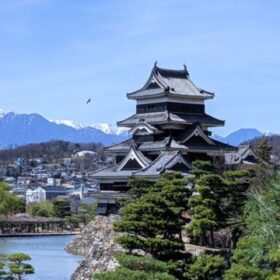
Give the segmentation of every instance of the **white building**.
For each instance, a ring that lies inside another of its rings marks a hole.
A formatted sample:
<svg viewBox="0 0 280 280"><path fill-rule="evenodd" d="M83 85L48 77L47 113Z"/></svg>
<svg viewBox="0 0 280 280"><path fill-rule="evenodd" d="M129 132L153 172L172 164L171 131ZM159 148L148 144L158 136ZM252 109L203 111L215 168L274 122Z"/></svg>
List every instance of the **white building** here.
<svg viewBox="0 0 280 280"><path fill-rule="evenodd" d="M47 185L50 186L61 186L61 179L53 178L48 178L47 181Z"/></svg>
<svg viewBox="0 0 280 280"><path fill-rule="evenodd" d="M81 151L75 154L76 157L93 157L97 156L97 153L93 151L85 150L83 151Z"/></svg>
<svg viewBox="0 0 280 280"><path fill-rule="evenodd" d="M26 194L26 202L27 204L30 203L45 201L46 199L46 192L43 188L39 187L38 187L34 189L27 189Z"/></svg>

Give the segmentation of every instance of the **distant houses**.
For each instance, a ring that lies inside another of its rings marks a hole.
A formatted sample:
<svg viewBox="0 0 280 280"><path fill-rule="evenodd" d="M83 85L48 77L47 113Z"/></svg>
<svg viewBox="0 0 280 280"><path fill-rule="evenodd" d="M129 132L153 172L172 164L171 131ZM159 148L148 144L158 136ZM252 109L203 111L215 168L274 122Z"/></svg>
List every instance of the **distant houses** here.
<svg viewBox="0 0 280 280"><path fill-rule="evenodd" d="M19 158L14 163L2 168L1 179L10 186L12 192L14 193L28 204L33 203L38 203L47 200L52 200L60 198L68 199L72 203L74 208L79 206L82 203L93 203L94 199L91 198L92 193L96 192L98 188L97 181L90 176L92 170L104 167L107 163L106 161L102 161L96 152L88 150L83 150L85 151L76 152L71 156L64 158L58 159L55 163L51 163L40 158L36 158L27 160Z"/></svg>

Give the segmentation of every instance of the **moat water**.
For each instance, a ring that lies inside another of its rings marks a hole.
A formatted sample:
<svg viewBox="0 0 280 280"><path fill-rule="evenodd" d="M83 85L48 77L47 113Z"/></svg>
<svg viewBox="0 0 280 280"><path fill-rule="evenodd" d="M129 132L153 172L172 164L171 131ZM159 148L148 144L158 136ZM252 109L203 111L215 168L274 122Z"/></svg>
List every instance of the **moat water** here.
<svg viewBox="0 0 280 280"><path fill-rule="evenodd" d="M80 261L82 260L82 257L72 255L67 253L64 248L70 240L74 238L74 236L52 236L48 237L30 237L8 238L0 238L0 257L1 259L10 254L17 252L24 252L32 257L31 263L35 269L35 275L30 275L25 279L30 280L70 280L72 274L78 266Z"/></svg>

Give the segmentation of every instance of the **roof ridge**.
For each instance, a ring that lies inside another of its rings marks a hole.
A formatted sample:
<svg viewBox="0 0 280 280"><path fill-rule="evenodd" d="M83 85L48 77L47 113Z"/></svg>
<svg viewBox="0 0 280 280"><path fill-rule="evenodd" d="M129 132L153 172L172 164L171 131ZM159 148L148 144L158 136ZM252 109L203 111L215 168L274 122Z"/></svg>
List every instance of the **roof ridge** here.
<svg viewBox="0 0 280 280"><path fill-rule="evenodd" d="M153 70L160 72L159 73L161 72L163 74L167 74L165 75L172 74L170 75L178 74L182 76L188 77L189 75L188 70L187 72L187 68L184 64L184 69L176 70L178 69L173 69L158 67L156 63L156 66L155 64Z"/></svg>
<svg viewBox="0 0 280 280"><path fill-rule="evenodd" d="M129 138L129 139L123 141L109 146L106 146L105 149L110 149L108 148L114 147L118 145L123 144L132 140L133 140L133 138Z"/></svg>

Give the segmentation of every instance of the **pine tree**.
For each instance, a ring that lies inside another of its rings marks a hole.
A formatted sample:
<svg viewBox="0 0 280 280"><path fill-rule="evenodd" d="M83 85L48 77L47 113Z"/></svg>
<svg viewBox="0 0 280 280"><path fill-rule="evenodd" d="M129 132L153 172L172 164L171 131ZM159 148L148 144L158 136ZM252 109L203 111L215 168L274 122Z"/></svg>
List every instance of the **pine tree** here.
<svg viewBox="0 0 280 280"><path fill-rule="evenodd" d="M122 254L117 254L116 258L120 266L115 271L102 273L94 275L94 279L101 280L121 280L125 279L134 280L175 280L176 278L169 274L169 267L167 263L160 261L150 257L138 256Z"/></svg>
<svg viewBox="0 0 280 280"><path fill-rule="evenodd" d="M0 261L0 280L2 280L6 279L6 274L7 274L5 270L4 271L5 265L4 263Z"/></svg>
<svg viewBox="0 0 280 280"><path fill-rule="evenodd" d="M164 261L175 261L182 260L173 266L172 270L175 275L182 274L185 260L190 256L183 253L184 245L182 241L181 234L182 228L185 222L181 215L187 205L186 200L189 193L187 186L187 181L183 179L180 174L166 174L158 181L154 187L151 187L147 193L142 195L139 199L131 202L126 205L123 212L122 220L116 223L114 227L115 231L125 233L115 240L124 248L127 249L129 254L139 250L151 256L156 259Z"/></svg>
<svg viewBox="0 0 280 280"><path fill-rule="evenodd" d="M155 191L159 191L166 201L170 207L174 208L173 209L177 208L178 213L182 213L185 209L186 211L188 199L191 193L189 189L190 185L189 181L187 180L179 173L171 172L173 173L167 173L163 174L161 178L156 182L155 187L151 190Z"/></svg>
<svg viewBox="0 0 280 280"><path fill-rule="evenodd" d="M215 212L216 205L216 201L210 186L206 184L203 185L201 184L196 186L195 191L196 192L189 200L189 205L191 208L192 219L190 223L187 228L187 232L191 234L196 240L200 240L200 245L209 245L207 239L207 233L213 233L213 231L218 224L217 221L217 216ZM207 178L203 176L203 181L207 180ZM212 237L212 245L214 245L213 242L214 242ZM197 184L202 182L197 181Z"/></svg>
<svg viewBox="0 0 280 280"><path fill-rule="evenodd" d="M118 232L123 232L127 234L117 238L117 242L130 252L135 249L140 249L156 258L161 259L166 257L183 248L178 236L184 221L178 215L178 213L169 208L167 203L163 197L161 197L160 193L150 193L143 196L138 200L127 205L124 210L122 220L114 225L114 230Z"/></svg>
<svg viewBox="0 0 280 280"><path fill-rule="evenodd" d="M231 231L231 248L235 248L237 243L238 239L242 233L244 226L243 207L247 200L248 199L247 192L251 184L255 173L253 168L248 170L238 170L228 171L224 172L224 183L226 187L227 193L225 200L223 204L224 206L223 210L225 222L225 227L229 227Z"/></svg>
<svg viewBox="0 0 280 280"><path fill-rule="evenodd" d="M257 155L260 161L262 161L266 163L269 163L270 161L270 156L272 148L268 145L268 141L267 138L263 138L263 139L259 145L257 149Z"/></svg>
<svg viewBox="0 0 280 280"><path fill-rule="evenodd" d="M207 253L201 253L200 255L196 257L195 261L191 264L189 269L186 273L186 277L189 279L202 280L213 280L222 279L222 275L227 266L226 262L224 258L218 255L214 255Z"/></svg>
<svg viewBox="0 0 280 280"><path fill-rule="evenodd" d="M215 168L211 162L209 161L200 160L196 160L192 162L192 164L194 168L192 171L192 175L193 174L198 178L204 175L209 174L215 173L217 172Z"/></svg>
<svg viewBox="0 0 280 280"><path fill-rule="evenodd" d="M191 222L187 229L188 232L194 237L195 241L203 245L209 245L214 246L214 231L228 227L228 219L241 213L242 207L247 198L246 193L249 186L252 180L253 173L248 170L243 170L227 171L222 174L219 174L215 167L209 161L195 161L193 173L197 175L193 182L195 187L193 194L189 200L190 212L192 216ZM238 237L239 229L233 227L232 232L233 241L232 243L234 247ZM207 240L209 235L211 242Z"/></svg>
<svg viewBox="0 0 280 280"><path fill-rule="evenodd" d="M64 218L71 215L70 202L68 200L62 199L57 199L53 201L53 208L54 214L55 216L60 218Z"/></svg>
<svg viewBox="0 0 280 280"><path fill-rule="evenodd" d="M192 195L189 200L190 214L191 212L192 218L191 222L187 228L187 232L191 234L194 238L195 242L198 242L202 245L209 245L214 246L214 231L224 219L222 209L222 199L226 194L226 190L223 182L223 178L218 174L211 162L207 161L195 161L193 164L195 169L191 172L197 176L193 181L195 187ZM211 245L208 241L207 235L210 235Z"/></svg>
<svg viewBox="0 0 280 280"><path fill-rule="evenodd" d="M245 226L244 235L238 242L231 259L232 264L230 269L225 274L225 280L240 279L271 279L279 279L280 265L280 251L279 247L280 243L280 219L279 215L280 211L280 180L279 171L272 173L265 182L264 180L261 185L251 187L249 197L244 207L244 212ZM271 173L271 171L266 172Z"/></svg>
<svg viewBox="0 0 280 280"><path fill-rule="evenodd" d="M231 257L231 262L232 264L230 269L225 272L224 279L227 280L234 280L238 279L243 280L251 279L255 280L264 279L263 277L263 273L258 266L253 265L250 261L250 257L246 252L252 248L260 248L258 243L259 243L258 239L256 238L250 237L246 237L241 239L240 239L235 250L232 259Z"/></svg>
<svg viewBox="0 0 280 280"><path fill-rule="evenodd" d="M133 177L129 180L128 185L129 190L128 193L129 197L130 197L128 201L130 201L138 199L144 194L146 194L153 185L153 182L147 180L142 178L137 177Z"/></svg>
<svg viewBox="0 0 280 280"><path fill-rule="evenodd" d="M31 260L31 257L29 255L22 253L15 253L13 254L12 254L7 257L10 263L8 264L9 270L9 274L13 276L16 279L21 280L25 278L23 277L30 274L34 274L34 269L31 264L24 262Z"/></svg>

